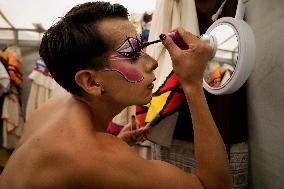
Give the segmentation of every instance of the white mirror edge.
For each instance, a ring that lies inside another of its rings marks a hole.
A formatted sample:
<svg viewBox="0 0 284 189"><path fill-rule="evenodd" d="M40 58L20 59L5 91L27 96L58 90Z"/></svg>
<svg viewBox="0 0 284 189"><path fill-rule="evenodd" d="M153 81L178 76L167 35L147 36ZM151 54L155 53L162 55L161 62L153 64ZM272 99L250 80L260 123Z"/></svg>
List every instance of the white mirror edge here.
<svg viewBox="0 0 284 189"><path fill-rule="evenodd" d="M219 95L226 94L230 94L238 90L246 81L251 73L254 66L255 60L255 40L253 32L249 25L244 21L236 18L228 17L224 17L219 19L212 24L208 29L205 34L209 35L212 30L216 27L221 24L227 24L232 26L237 33L239 41L239 54L236 66L232 76L229 82L223 86L218 88L214 88L209 86L203 78L203 86L205 90L212 94Z"/></svg>

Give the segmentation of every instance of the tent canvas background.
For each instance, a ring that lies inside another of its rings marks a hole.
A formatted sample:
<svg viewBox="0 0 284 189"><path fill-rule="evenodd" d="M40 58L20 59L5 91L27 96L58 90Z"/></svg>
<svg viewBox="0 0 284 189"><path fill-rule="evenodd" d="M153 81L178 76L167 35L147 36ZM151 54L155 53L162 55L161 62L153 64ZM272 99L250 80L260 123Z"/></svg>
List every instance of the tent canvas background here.
<svg viewBox="0 0 284 189"><path fill-rule="evenodd" d="M11 42L15 37L12 29L23 30L34 30L36 29L33 24L37 23L41 24L43 29L46 30L61 17L65 14L74 6L86 2L90 2L87 0L50 0L46 1L42 0L27 0L23 1L19 0L0 0L0 10L5 17L9 20L10 24L6 22L1 15L0 18L0 44ZM112 3L118 3L124 5L129 11L129 13L142 13L153 10L155 5L156 0L103 0ZM38 46L42 35L37 32L29 31L21 31L18 35L19 40L24 40L30 43L25 43L21 46ZM3 30L4 27L8 30Z"/></svg>
<svg viewBox="0 0 284 189"><path fill-rule="evenodd" d="M284 185L284 163L283 141L284 129L283 125L284 121L283 111L284 113L284 101L283 97L284 91L284 76L283 78L284 69L283 65L284 59L284 48L283 44L284 26L284 0L251 0L247 8L247 21L251 26L255 34L257 46L256 65L254 70L248 81L248 96L249 128L250 159L249 184L251 189L263 188L282 189ZM38 55L36 48L22 48L22 60L24 76L23 90L27 90L26 95L29 91L28 87L24 85L30 83L25 80L25 76L33 69L34 62ZM28 4L29 0L22 1L20 0L0 0L0 10L8 12L10 8L6 7L9 2L16 4L21 2L26 4L22 7L18 4L20 12L23 12L23 15L31 10ZM62 15L55 13L52 9L43 7L39 10L49 11L55 18ZM48 3L53 1L45 1L39 0L34 2L40 4L44 2ZM38 22L38 20L33 20L29 23ZM147 2L141 0L142 3ZM2 34L0 31L0 39ZM1 27L6 26L1 24ZM17 15L16 11L14 14ZM138 1L130 0L136 2Z"/></svg>
<svg viewBox="0 0 284 189"><path fill-rule="evenodd" d="M50 0L46 1L40 0L27 0L23 1L19 0L0 0L0 10L8 20L12 24L13 28L0 16L0 50L4 48L8 45L18 45L21 49L22 55L21 64L22 62L23 83L21 87L22 105L23 110L25 114L27 100L30 92L31 83L28 76L34 68L35 60L39 58L38 49L42 35L42 33L37 32L32 23L40 23L46 31L58 18L62 16L74 6L86 2L90 2L87 0ZM129 11L129 13L142 13L154 10L156 0L109 0L110 3L118 3L124 5ZM12 29L17 29L33 30L35 31L19 31L19 42L15 41L15 36ZM10 30L1 30L1 28L6 28Z"/></svg>

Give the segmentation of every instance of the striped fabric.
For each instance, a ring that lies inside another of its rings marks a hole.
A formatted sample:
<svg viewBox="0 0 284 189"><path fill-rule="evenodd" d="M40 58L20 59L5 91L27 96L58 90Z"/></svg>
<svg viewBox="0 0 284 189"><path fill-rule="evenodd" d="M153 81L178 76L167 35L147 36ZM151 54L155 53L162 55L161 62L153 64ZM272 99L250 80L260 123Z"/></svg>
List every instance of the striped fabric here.
<svg viewBox="0 0 284 189"><path fill-rule="evenodd" d="M190 142L179 140L173 140L171 148L164 147L157 144L151 143L151 158L155 160L161 160L172 164L189 173L194 173L196 169L196 163L194 155L194 146L192 142ZM248 188L248 145L245 141L241 143L231 145L230 150L230 163L231 173L233 181L233 189L244 189Z"/></svg>
<svg viewBox="0 0 284 189"><path fill-rule="evenodd" d="M194 156L194 148L193 143L185 141L179 140L174 140L173 139L171 148L164 147L157 144L151 143L151 153L152 159L157 160L161 160L167 162L176 166L185 171L190 173L194 173L196 169L196 164Z"/></svg>

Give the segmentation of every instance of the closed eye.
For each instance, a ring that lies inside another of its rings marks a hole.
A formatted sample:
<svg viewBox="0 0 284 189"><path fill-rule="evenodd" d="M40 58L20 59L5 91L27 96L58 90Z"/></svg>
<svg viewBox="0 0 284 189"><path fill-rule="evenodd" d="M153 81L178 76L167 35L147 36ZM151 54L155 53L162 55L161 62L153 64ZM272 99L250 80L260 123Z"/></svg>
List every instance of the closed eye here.
<svg viewBox="0 0 284 189"><path fill-rule="evenodd" d="M141 51L133 51L131 52L117 52L120 54L128 58L135 59L139 58L141 55L142 54Z"/></svg>
<svg viewBox="0 0 284 189"><path fill-rule="evenodd" d="M140 41L136 35L136 38L132 37L127 37L127 38L121 46L116 50L117 52L125 57L133 59L136 59L140 57L141 55L143 43L141 40Z"/></svg>

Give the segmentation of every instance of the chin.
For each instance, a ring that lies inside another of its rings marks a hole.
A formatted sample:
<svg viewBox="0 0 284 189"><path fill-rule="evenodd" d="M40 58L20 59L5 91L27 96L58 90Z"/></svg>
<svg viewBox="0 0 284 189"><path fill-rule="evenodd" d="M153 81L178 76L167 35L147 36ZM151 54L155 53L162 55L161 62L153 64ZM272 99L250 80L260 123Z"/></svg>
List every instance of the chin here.
<svg viewBox="0 0 284 189"><path fill-rule="evenodd" d="M134 105L141 105L139 106L143 105L146 105L150 103L151 102L151 98L149 96L148 98L142 99L140 99L140 100L133 103L131 104Z"/></svg>
<svg viewBox="0 0 284 189"><path fill-rule="evenodd" d="M131 101L127 101L129 102L128 106L135 105L146 105L150 103L152 98L151 92L150 94L148 94L141 96L136 96L136 98L132 99L127 99L132 101L130 102Z"/></svg>
<svg viewBox="0 0 284 189"><path fill-rule="evenodd" d="M142 105L146 105L150 103L152 98L152 96L148 96L148 97L144 99L143 103L139 104Z"/></svg>

